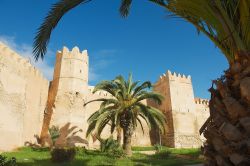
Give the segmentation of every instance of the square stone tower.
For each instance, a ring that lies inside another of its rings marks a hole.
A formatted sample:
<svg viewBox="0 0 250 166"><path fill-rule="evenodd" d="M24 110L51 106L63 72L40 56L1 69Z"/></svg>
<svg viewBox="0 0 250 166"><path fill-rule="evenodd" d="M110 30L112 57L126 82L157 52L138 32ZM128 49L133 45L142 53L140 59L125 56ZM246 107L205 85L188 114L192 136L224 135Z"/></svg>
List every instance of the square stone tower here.
<svg viewBox="0 0 250 166"><path fill-rule="evenodd" d="M159 138L158 136L157 140L161 139L161 142L165 145L171 147L183 148L188 147L199 147L201 143L200 138L198 134L198 128L195 113L196 115L196 109L193 89L192 85L191 76L187 76L169 72L171 71L167 71L166 74L163 74L154 86L154 91L162 94L165 98L161 106L157 107L164 113L166 117L167 123L165 127L166 133Z"/></svg>
<svg viewBox="0 0 250 166"><path fill-rule="evenodd" d="M63 47L62 51L57 51L56 61L54 71L53 81L51 83L51 87L50 87L48 100L51 100L52 105L54 105L54 109L52 119L52 124L60 127L64 126L68 121L72 125L76 126L80 128L84 131L86 130L86 122L88 117L86 114L86 110L83 104L86 102L89 91L88 90L88 57L87 50L80 52L78 47L74 47L70 52L67 47Z"/></svg>

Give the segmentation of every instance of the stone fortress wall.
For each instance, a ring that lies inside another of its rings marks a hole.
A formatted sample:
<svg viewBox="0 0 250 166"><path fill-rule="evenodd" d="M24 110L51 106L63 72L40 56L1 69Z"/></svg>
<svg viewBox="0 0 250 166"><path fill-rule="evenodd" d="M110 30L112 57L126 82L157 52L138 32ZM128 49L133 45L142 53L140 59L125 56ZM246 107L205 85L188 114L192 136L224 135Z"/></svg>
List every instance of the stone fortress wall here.
<svg viewBox="0 0 250 166"><path fill-rule="evenodd" d="M34 140L34 134L40 133L43 116L44 111L46 104L48 94L49 82L43 76L40 71L33 67L28 60L20 56L12 50L2 43L0 43L0 118L0 131L1 135L0 140L0 150L10 150L19 146L23 146L25 141L29 141Z"/></svg>
<svg viewBox="0 0 250 166"><path fill-rule="evenodd" d="M167 146L180 148L187 147L200 147L202 143L202 138L199 134L199 129L208 117L209 113L208 100L202 99L194 98L194 94L192 85L191 76L187 76L169 72L171 71L167 71L166 74L161 75L159 79L154 86L154 91L155 91L163 95L165 99L161 106L157 106L166 116L167 120L166 129L166 133L162 137L162 143Z"/></svg>
<svg viewBox="0 0 250 166"><path fill-rule="evenodd" d="M40 134L46 103L54 105L51 125L56 125L60 127L69 122L73 125L79 127L83 132L79 135L84 138L88 127L87 118L99 108L100 102L92 103L84 107L84 103L91 100L101 98L111 97L109 93L103 92L92 93L94 87L88 85L88 55L86 50L81 52L76 46L70 51L65 47L60 51L57 52L53 80L49 83L38 70L33 67L29 62L1 43L0 46L0 111L1 115L0 124L0 131L2 136L0 140L0 150L9 150L24 145L24 141L35 141L34 134ZM161 135L154 130L150 131L145 122L143 120L144 134L139 126L133 136L132 143L137 146L148 146L152 144L159 143L172 147L197 147L201 145L201 138L198 134L198 129L209 115L208 101L201 99L194 99L191 77L177 75L174 73L168 72L162 75L155 85L154 90L165 95L165 100L161 106L156 106L166 114L167 122L166 128L168 132L164 135ZM102 137L108 137L110 133L110 128L105 127ZM88 138L91 147L98 147L98 141L93 143L92 138ZM155 106L149 101L142 101L146 104Z"/></svg>

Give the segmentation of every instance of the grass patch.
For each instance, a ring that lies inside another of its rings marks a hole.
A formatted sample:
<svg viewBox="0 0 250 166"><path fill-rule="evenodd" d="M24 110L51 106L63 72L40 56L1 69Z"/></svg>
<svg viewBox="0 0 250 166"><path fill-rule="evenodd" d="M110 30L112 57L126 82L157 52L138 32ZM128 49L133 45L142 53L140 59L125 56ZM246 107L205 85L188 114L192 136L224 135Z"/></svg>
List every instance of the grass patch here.
<svg viewBox="0 0 250 166"><path fill-rule="evenodd" d="M131 158L116 158L102 152L94 150L78 150L76 156L75 160L69 163L59 164L55 164L51 162L49 149L41 149L37 150L30 148L22 148L14 152L4 153L2 154L8 157L16 157L19 166L25 166L76 166L80 165L87 166L104 165L131 166L135 165L142 166L152 166L150 165L159 166L178 166L192 164L201 163L202 161L198 159L199 151L196 149L166 149L170 151L170 155L164 157L157 155L159 154L153 155L148 155L142 154L136 151ZM187 158L179 155L191 156L193 157ZM144 148L147 149L149 148Z"/></svg>
<svg viewBox="0 0 250 166"><path fill-rule="evenodd" d="M202 153L201 152L200 148L182 148L178 149L174 148L170 148L163 146L161 146L161 150L164 151L168 151L172 153L172 154L187 155L198 156ZM149 147L132 147L132 150L135 151L151 151L156 150L156 147L152 146L147 146Z"/></svg>

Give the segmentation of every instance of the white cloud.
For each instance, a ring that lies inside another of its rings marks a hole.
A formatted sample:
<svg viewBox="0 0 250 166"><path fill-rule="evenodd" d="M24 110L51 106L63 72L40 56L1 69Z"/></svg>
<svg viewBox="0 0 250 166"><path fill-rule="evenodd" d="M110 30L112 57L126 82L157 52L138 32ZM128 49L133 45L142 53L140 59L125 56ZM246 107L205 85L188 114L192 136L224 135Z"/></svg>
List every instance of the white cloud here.
<svg viewBox="0 0 250 166"><path fill-rule="evenodd" d="M90 67L89 70L89 81L94 81L99 80L100 76L94 69L95 68Z"/></svg>
<svg viewBox="0 0 250 166"><path fill-rule="evenodd" d="M30 59L32 65L33 65L40 70L43 74L48 80L52 80L53 74L53 66L49 65L48 60L47 62L46 58L42 61L40 60L36 62L35 61L32 55L32 46L24 43L20 44L19 44L15 41L15 37L9 36L4 36L0 35L0 41L4 43L19 54L20 55L26 58ZM51 52L49 49L48 54L52 54L52 50Z"/></svg>
<svg viewBox="0 0 250 166"><path fill-rule="evenodd" d="M114 58L113 57L117 51L118 50L112 49L103 49L98 51L91 53L93 54L88 56L91 58L90 60L89 75L89 81L100 81L98 80L102 79L102 75L98 74L101 70L103 70L108 67L108 66L114 62Z"/></svg>
<svg viewBox="0 0 250 166"><path fill-rule="evenodd" d="M56 55L50 50L48 50L48 52L46 56L47 58L44 58L44 61L40 60L36 63L35 61L32 54L32 46L24 43L20 44L16 42L15 37L11 36L8 36L0 35L0 41L4 43L19 54L20 55L26 58L30 59L32 65L39 69L48 80L52 80L54 67L53 66L49 64L49 60L48 58L51 55ZM113 56L117 53L117 50L111 49L103 49L98 51L94 51L91 55L89 55L91 63L90 62L89 71L89 81L93 82L98 81L104 77L99 73L102 71L115 61Z"/></svg>

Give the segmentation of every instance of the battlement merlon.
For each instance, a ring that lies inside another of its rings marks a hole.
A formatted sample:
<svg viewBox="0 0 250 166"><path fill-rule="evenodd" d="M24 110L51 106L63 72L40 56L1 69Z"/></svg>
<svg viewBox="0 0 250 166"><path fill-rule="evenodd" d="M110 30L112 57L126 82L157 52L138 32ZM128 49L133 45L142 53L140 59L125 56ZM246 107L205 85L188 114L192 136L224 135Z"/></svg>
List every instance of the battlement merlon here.
<svg viewBox="0 0 250 166"><path fill-rule="evenodd" d="M191 76L189 75L187 76L183 74L173 72L173 74L169 69L167 72L162 74L157 82L160 82L166 79L170 80L174 80L182 82L191 83Z"/></svg>
<svg viewBox="0 0 250 166"><path fill-rule="evenodd" d="M208 106L209 104L209 100L208 99L196 98L195 99L195 104L199 104Z"/></svg>
<svg viewBox="0 0 250 166"><path fill-rule="evenodd" d="M88 54L87 50L83 50L81 53L78 47L74 47L70 52L68 48L64 46L62 50L63 51L57 51L57 54L61 54L64 59L74 59L81 60L88 63Z"/></svg>
<svg viewBox="0 0 250 166"><path fill-rule="evenodd" d="M41 71L40 71L35 67L31 64L30 60L24 57L23 57L17 53L9 47L2 42L0 40L0 54L4 55L4 58L8 59L13 63L14 63L21 67L20 68L21 70L25 70L27 72L23 72L19 73L22 75L26 75L30 74L35 76L35 77L40 79L44 81L48 80L43 76L43 75Z"/></svg>

